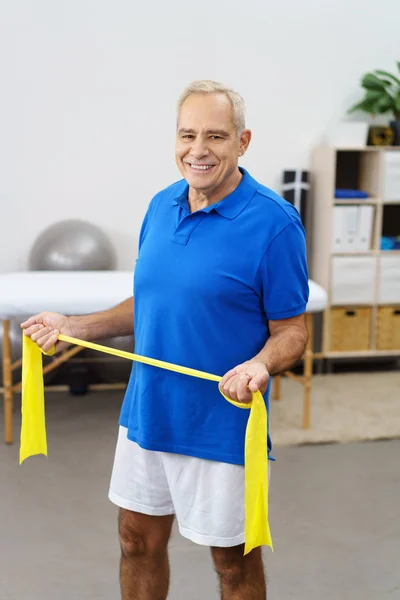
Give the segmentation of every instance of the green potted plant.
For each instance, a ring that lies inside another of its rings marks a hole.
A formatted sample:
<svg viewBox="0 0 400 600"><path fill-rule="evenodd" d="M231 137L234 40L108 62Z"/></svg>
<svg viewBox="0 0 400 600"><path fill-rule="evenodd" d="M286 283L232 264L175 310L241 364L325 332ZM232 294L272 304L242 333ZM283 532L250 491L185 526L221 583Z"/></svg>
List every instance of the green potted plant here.
<svg viewBox="0 0 400 600"><path fill-rule="evenodd" d="M394 133L394 145L400 145L400 78L386 71L377 69L364 75L361 80L361 86L365 89L365 94L363 99L349 109L349 113L360 110L372 115L387 113L392 113L394 120L390 121L390 126ZM397 61L397 67L400 74L400 61Z"/></svg>

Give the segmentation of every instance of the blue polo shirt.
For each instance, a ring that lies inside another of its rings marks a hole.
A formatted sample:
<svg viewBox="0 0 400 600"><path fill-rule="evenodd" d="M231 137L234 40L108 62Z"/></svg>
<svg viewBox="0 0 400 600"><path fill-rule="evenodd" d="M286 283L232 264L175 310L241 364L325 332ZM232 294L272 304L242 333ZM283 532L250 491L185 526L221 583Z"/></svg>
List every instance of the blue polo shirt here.
<svg viewBox="0 0 400 600"><path fill-rule="evenodd" d="M242 179L237 188L220 202L192 213L188 204L188 183L183 179L157 194L151 202L141 228L138 257L134 275L134 303L135 353L222 376L230 369L256 355L264 347L269 335L268 322L292 317L304 313L308 299L308 277L306 261L305 233L297 210L271 190L261 185L242 168ZM244 464L244 440L249 411L232 406L220 394L217 383L199 379L134 362L120 417L120 424L128 429L128 438L145 449L181 454L235 464ZM264 399L268 409L269 387ZM268 435L268 445L271 450L271 441Z"/></svg>

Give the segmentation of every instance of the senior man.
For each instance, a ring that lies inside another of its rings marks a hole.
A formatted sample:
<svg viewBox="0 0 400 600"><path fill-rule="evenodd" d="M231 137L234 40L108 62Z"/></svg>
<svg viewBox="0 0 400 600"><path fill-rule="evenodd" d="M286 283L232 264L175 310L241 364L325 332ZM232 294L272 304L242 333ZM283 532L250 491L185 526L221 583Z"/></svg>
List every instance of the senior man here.
<svg viewBox="0 0 400 600"><path fill-rule="evenodd" d="M250 402L252 391L261 390L268 408L269 376L288 369L302 357L307 339L304 315L308 298L308 279L304 230L295 208L256 180L237 163L249 146L252 134L245 126L243 99L238 93L210 80L191 83L178 101L175 160L183 178L152 198L142 225L134 281L133 297L105 312L73 318L47 312L30 318L22 327L46 352L55 344L58 351L65 345L57 341L58 332L88 340L134 334L136 353L223 376L220 386L225 395L238 402ZM175 517L181 534L194 542L210 547L224 600L265 600L266 586L260 547L244 556L244 441L248 414L224 400L214 382L189 377L135 362L121 410L117 445L109 493L110 500L119 506L119 531L121 550L120 576L122 600L162 600L167 597L169 584L168 542ZM268 453L272 444L268 434Z"/></svg>

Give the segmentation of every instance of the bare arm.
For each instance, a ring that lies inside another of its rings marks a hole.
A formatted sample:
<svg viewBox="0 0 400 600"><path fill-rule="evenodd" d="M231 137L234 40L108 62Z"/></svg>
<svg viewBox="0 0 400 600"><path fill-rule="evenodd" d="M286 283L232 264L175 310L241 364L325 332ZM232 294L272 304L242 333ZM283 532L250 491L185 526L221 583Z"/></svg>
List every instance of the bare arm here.
<svg viewBox="0 0 400 600"><path fill-rule="evenodd" d="M259 390L265 393L270 375L285 371L295 364L303 355L308 338L308 333L306 328L304 314L298 316L283 320L269 322L270 336L265 345L259 353L251 359L227 372L221 380L220 386L225 395L233 400L241 402L250 402L252 398L252 392Z"/></svg>
<svg viewBox="0 0 400 600"><path fill-rule="evenodd" d="M131 297L114 307L105 311L95 313L88 315L71 317L71 329L76 332L75 337L91 341L117 336L133 335L134 326L133 314L134 308L134 299Z"/></svg>
<svg viewBox="0 0 400 600"><path fill-rule="evenodd" d="M44 352L48 352L55 344L55 350L59 351L66 348L68 344L57 340L59 334L89 341L93 341L116 336L132 335L134 331L134 301L132 297L110 309L88 315L68 317L57 313L45 312L32 316L25 322L21 326L25 334L38 344Z"/></svg>
<svg viewBox="0 0 400 600"><path fill-rule="evenodd" d="M252 360L261 362L265 364L268 372L271 375L282 372L290 368L303 356L308 338L308 333L306 327L304 314L298 316L283 320L269 322L270 336L264 347Z"/></svg>

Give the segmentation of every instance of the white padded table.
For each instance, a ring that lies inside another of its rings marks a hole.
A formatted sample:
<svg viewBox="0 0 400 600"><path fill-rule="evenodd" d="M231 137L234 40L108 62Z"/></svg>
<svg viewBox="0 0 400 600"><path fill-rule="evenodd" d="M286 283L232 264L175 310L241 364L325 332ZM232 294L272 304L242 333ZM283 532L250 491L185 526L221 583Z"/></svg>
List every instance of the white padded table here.
<svg viewBox="0 0 400 600"><path fill-rule="evenodd" d="M0 275L0 318L10 318L20 315L34 314L44 311L58 312L62 314L73 315L87 314L107 309L133 295L133 273L129 271L95 271L57 272L34 271L9 273Z"/></svg>
<svg viewBox="0 0 400 600"><path fill-rule="evenodd" d="M327 304L327 293L323 288L313 281L309 279L309 287L310 291L309 300L306 310L308 312L323 312Z"/></svg>
<svg viewBox="0 0 400 600"><path fill-rule="evenodd" d="M12 443L12 411L13 393L20 390L20 384L13 384L9 332L9 320L21 315L31 315L44 311L57 312L68 315L86 314L108 309L133 295L133 273L129 271L71 271L56 272L31 271L0 274L0 319L3 325L3 385L2 390L4 397L5 431L6 443ZM313 354L312 349L312 313L324 311L327 301L326 292L314 282L310 281L310 294L306 317L310 337L304 357L304 403L303 426L308 427ZM278 400L280 387L280 377L276 377L275 397ZM291 374L295 379L301 379Z"/></svg>

